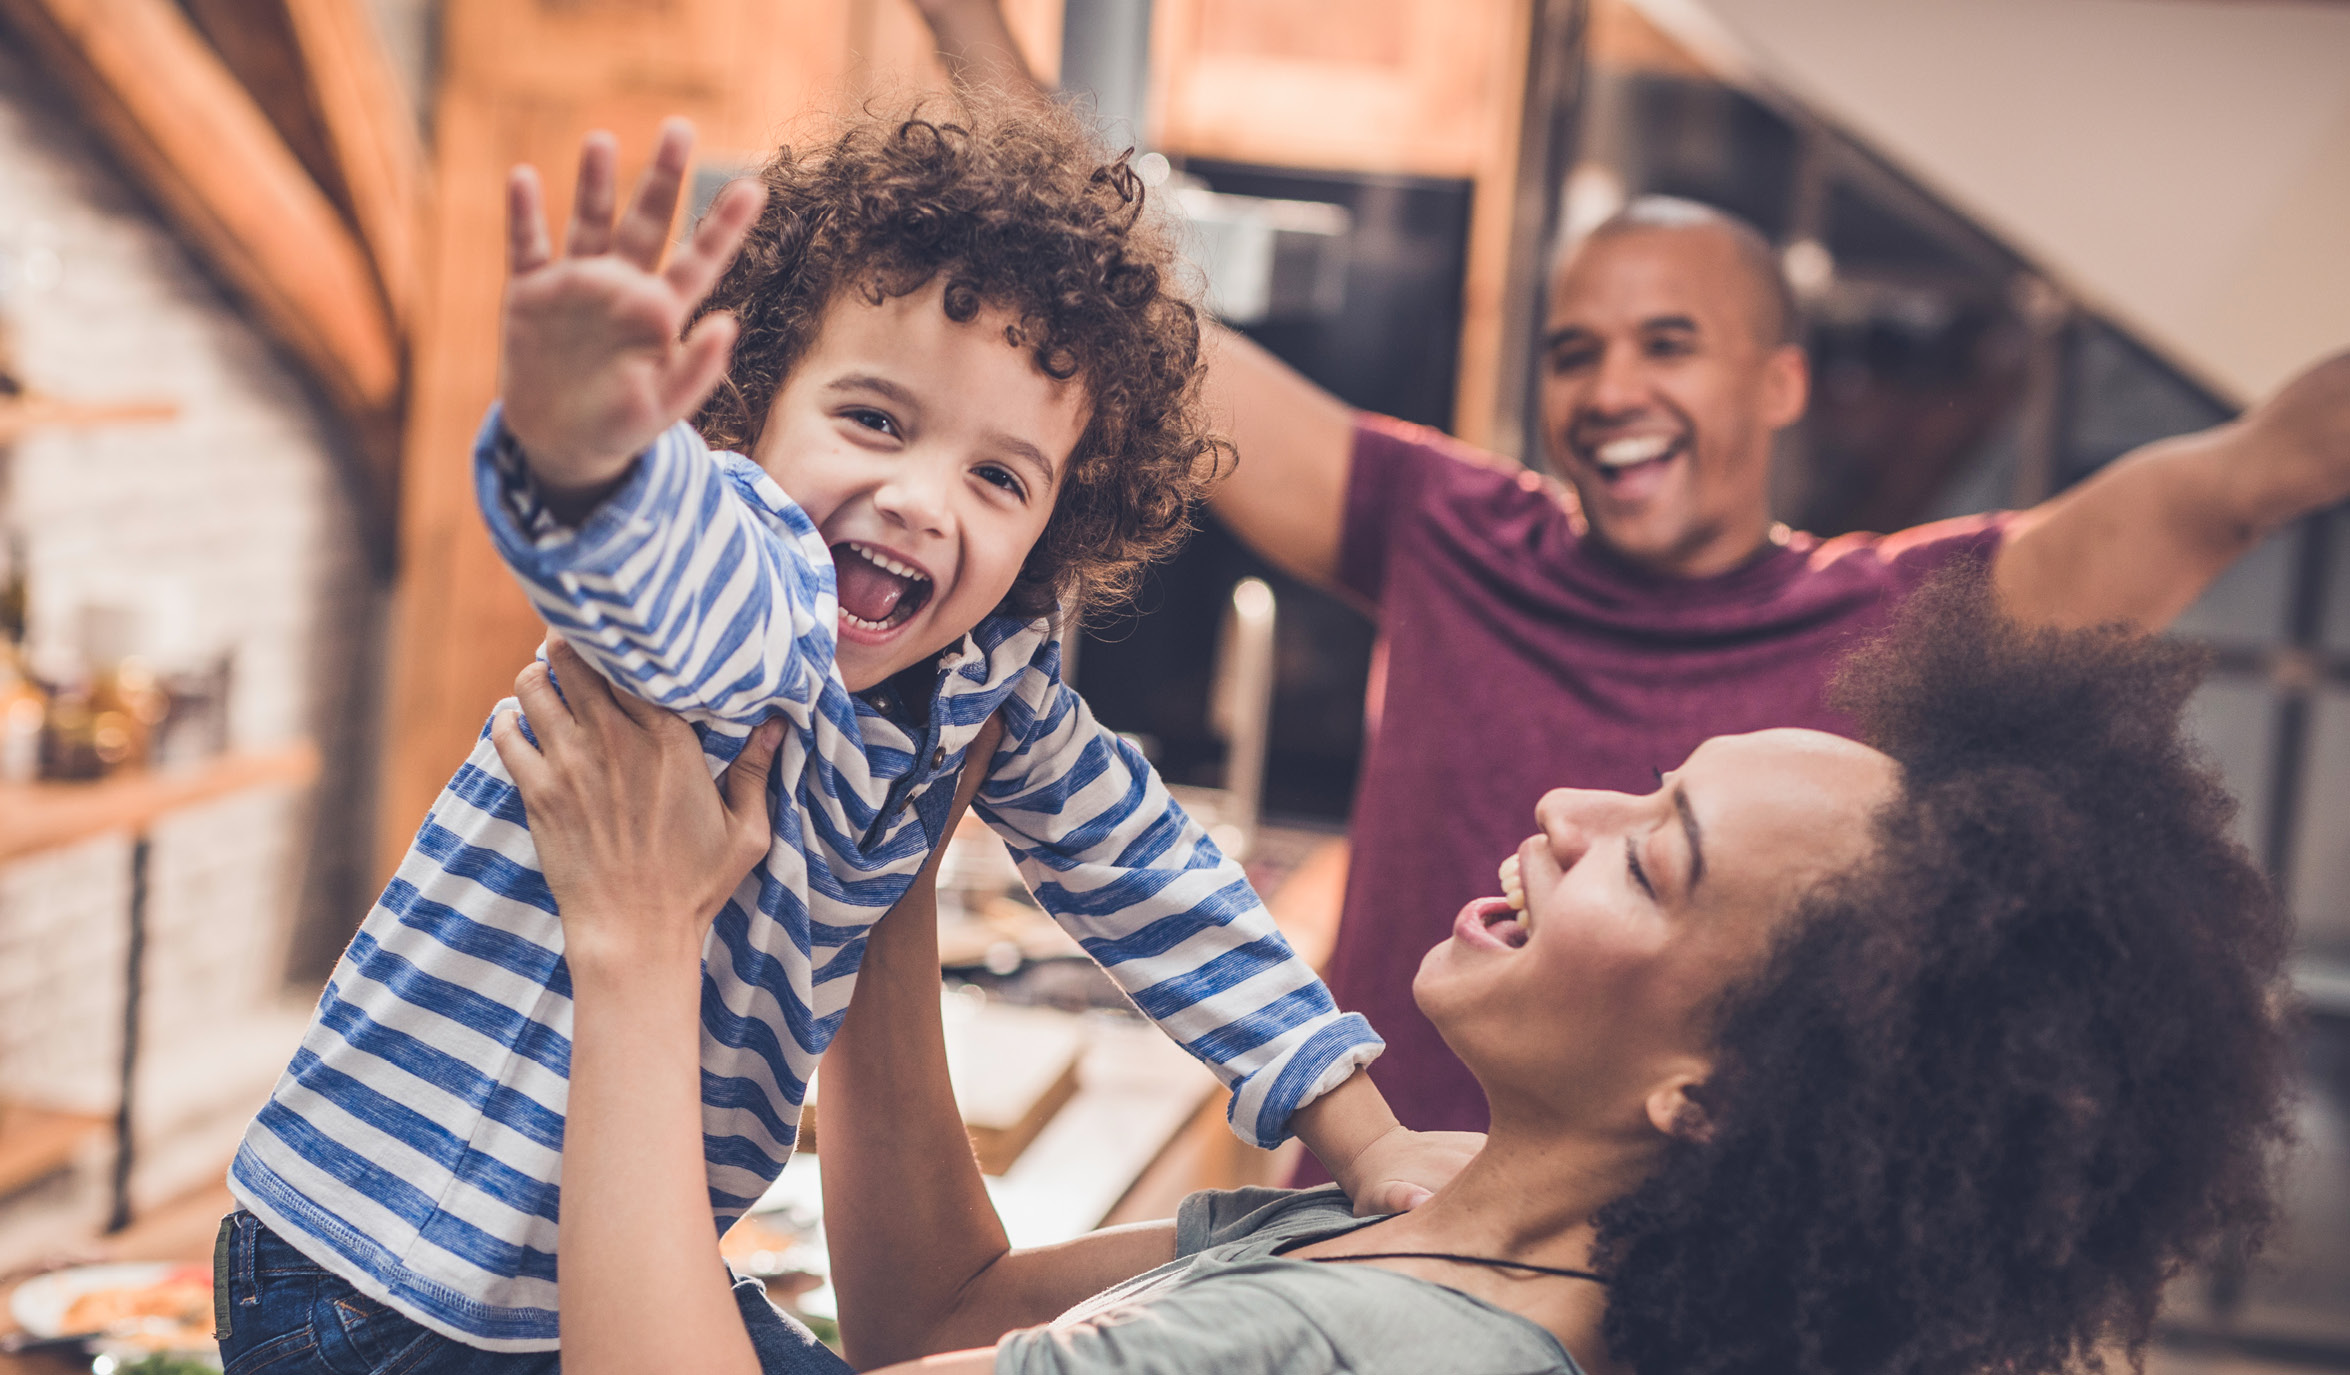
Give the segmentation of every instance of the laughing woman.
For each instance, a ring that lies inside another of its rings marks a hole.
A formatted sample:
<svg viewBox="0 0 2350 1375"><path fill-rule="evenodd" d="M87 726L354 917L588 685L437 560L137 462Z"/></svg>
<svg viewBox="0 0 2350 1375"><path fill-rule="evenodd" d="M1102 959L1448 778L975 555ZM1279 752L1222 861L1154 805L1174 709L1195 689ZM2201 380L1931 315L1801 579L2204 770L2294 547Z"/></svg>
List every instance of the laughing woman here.
<svg viewBox="0 0 2350 1375"><path fill-rule="evenodd" d="M2286 927L2267 885L2229 833L2230 801L2179 731L2197 671L2187 650L2109 632L2022 632L1988 612L1981 583L1959 580L1920 594L1899 630L1850 664L1840 690L1866 744L1798 730L1710 740L1645 797L1559 789L1541 799L1500 897L1470 906L1420 969L1415 995L1492 1101L1491 1138L1455 1182L1406 1213L1358 1219L1335 1193L1256 1190L1193 1195L1175 1221L1100 1232L1054 1248L1012 1250L981 1186L946 1083L927 881L870 934L860 982L825 1073L824 1191L844 1340L863 1367L917 1359L932 1371L1774 1372L2059 1372L2143 1345L2163 1284L2226 1232L2255 1232L2267 1214L2266 1164L2283 1128L2284 1043L2276 1012ZM689 729L601 691L577 660L558 655L568 709L536 671L521 686L543 755L507 722L499 731L563 913L577 1011L559 1263L567 1372L840 1370L824 1350L781 1343L760 1299L730 1304L705 1197L696 1074L701 950L713 913L765 845L764 796L754 764L710 789Z"/></svg>

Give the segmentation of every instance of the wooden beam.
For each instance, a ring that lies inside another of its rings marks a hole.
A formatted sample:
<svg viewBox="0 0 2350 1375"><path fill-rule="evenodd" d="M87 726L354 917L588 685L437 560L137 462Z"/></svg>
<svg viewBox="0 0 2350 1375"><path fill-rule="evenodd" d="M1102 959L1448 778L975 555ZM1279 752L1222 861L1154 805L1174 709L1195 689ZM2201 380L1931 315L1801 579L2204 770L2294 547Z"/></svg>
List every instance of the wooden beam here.
<svg viewBox="0 0 2350 1375"><path fill-rule="evenodd" d="M196 24L368 249L396 330L403 334L416 287L423 153L413 110L401 90L375 27L357 0L181 0Z"/></svg>
<svg viewBox="0 0 2350 1375"><path fill-rule="evenodd" d="M418 297L423 217L429 194L423 150L415 115L397 80L379 34L358 0L284 0L321 128L343 186L345 210L371 254L395 329L405 338Z"/></svg>
<svg viewBox="0 0 2350 1375"><path fill-rule="evenodd" d="M1490 157L1491 112L1499 103L1515 118L1514 80L1493 61L1497 45L1524 31L1518 15L1528 0L1353 0L1342 7L1327 0L1154 0L1151 91L1153 142L1165 152L1278 166L1460 178L1479 178Z"/></svg>
<svg viewBox="0 0 2350 1375"><path fill-rule="evenodd" d="M341 178L325 138L301 56L283 0L180 0L183 8L232 74L262 110L285 143L328 197L339 205L348 205Z"/></svg>
<svg viewBox="0 0 2350 1375"><path fill-rule="evenodd" d="M369 515L379 532L388 531L396 474L392 436L402 377L402 352L367 253L263 112L172 0L0 0L0 11L193 248L250 308L258 323L290 350L354 426L364 456Z"/></svg>
<svg viewBox="0 0 2350 1375"><path fill-rule="evenodd" d="M1506 19L1496 26L1482 59L1483 125L1472 196L1456 380L1453 430L1461 439L1483 448L1518 448L1524 442L1514 418L1502 415L1502 398L1515 392L1502 379L1501 368L1524 357L1504 338L1504 323L1514 317L1510 302L1512 242L1519 228L1520 147L1526 114L1525 100L1536 5L1533 0L1500 0Z"/></svg>

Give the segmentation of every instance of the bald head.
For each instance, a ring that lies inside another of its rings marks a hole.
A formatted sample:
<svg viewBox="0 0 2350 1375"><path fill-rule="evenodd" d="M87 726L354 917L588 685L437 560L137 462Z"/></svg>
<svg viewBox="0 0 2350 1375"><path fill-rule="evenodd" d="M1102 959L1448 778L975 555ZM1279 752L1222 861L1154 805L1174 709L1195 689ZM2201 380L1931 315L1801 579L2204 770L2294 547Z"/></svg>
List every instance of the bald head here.
<svg viewBox="0 0 2350 1375"><path fill-rule="evenodd" d="M1554 266L1553 281L1573 259L1592 243L1642 233L1688 234L1716 239L1728 249L1747 292L1748 315L1759 342L1767 349L1794 342L1799 318L1794 294L1771 243L1745 219L1697 201L1663 195L1647 195L1635 199L1581 237L1563 244Z"/></svg>
<svg viewBox="0 0 2350 1375"><path fill-rule="evenodd" d="M1751 557L1770 535L1770 461L1774 433L1800 418L1809 386L1805 357L1791 339L1796 323L1792 300L1767 241L1736 218L1691 202L1643 197L1579 240L1558 265L1545 306L1541 400L1546 446L1558 472L1575 485L1592 534L1602 544L1639 566L1677 577L1702 577L1734 568Z"/></svg>

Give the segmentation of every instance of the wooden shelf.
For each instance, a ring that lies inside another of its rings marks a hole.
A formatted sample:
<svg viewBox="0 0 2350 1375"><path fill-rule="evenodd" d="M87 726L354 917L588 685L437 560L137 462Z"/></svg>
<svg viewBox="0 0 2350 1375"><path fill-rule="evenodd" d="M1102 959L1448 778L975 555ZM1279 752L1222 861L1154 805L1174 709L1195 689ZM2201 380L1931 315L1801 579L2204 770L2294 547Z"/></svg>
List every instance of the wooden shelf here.
<svg viewBox="0 0 2350 1375"><path fill-rule="evenodd" d="M92 783L47 783L0 786L0 862L116 832L142 830L169 812L265 785L303 785L315 780L319 763L316 747L306 742L275 749L226 755L185 771L130 773Z"/></svg>
<svg viewBox="0 0 2350 1375"><path fill-rule="evenodd" d="M176 401L154 399L98 402L75 401L35 394L0 396L0 444L12 442L28 431L40 428L86 427L111 424L160 422L177 418L181 408Z"/></svg>

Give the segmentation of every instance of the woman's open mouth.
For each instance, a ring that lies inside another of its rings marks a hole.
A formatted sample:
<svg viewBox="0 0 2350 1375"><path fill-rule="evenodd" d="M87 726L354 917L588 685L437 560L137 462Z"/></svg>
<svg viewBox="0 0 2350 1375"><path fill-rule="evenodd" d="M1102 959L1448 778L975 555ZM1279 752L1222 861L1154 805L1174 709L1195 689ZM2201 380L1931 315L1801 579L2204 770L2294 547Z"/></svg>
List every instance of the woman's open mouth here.
<svg viewBox="0 0 2350 1375"><path fill-rule="evenodd" d="M931 599L934 584L926 573L877 547L850 540L830 546L835 561L840 615L843 626L872 635L885 634L908 622Z"/></svg>
<svg viewBox="0 0 2350 1375"><path fill-rule="evenodd" d="M1454 936L1466 944L1497 949L1517 949L1525 944L1529 934L1522 920L1522 913L1504 896L1475 899L1463 907L1455 921Z"/></svg>

